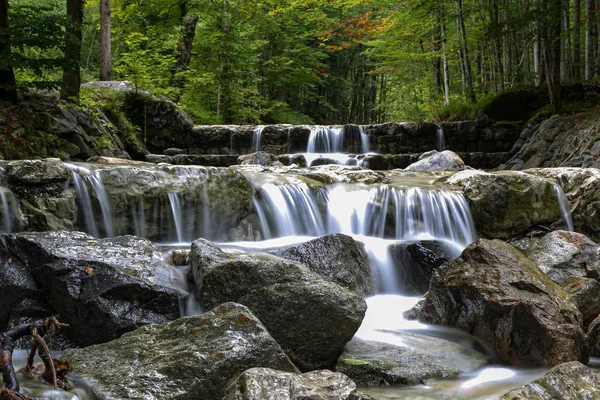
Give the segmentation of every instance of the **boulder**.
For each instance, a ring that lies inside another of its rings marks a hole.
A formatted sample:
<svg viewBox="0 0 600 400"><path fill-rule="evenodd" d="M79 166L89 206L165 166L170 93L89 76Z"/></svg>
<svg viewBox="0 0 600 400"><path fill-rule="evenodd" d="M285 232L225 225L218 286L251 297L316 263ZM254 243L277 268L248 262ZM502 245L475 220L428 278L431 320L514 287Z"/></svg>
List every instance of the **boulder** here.
<svg viewBox="0 0 600 400"><path fill-rule="evenodd" d="M564 362L576 360L587 362L588 350L581 327L582 317L568 294L552 281L532 262L526 258L514 247L501 241L482 239L468 246L458 258L445 264L434 273L428 292L418 311L418 319L423 322L457 327L489 343L496 352L501 362L508 365L528 367L557 365Z"/></svg>
<svg viewBox="0 0 600 400"><path fill-rule="evenodd" d="M245 165L255 165L270 166L279 161L274 155L261 151L245 155L238 156L238 164Z"/></svg>
<svg viewBox="0 0 600 400"><path fill-rule="evenodd" d="M352 337L362 322L366 309L366 304L360 296L324 278L298 263L285 261L275 257L271 260L261 257L235 256L226 254L214 245L202 238L192 243L191 266L201 305L208 308L225 301L234 301L248 306L264 324L291 359L301 370L305 371L332 367L346 344Z"/></svg>
<svg viewBox="0 0 600 400"><path fill-rule="evenodd" d="M591 322L600 314L600 282L594 279L579 277L565 279L561 286L571 297L571 298L581 313L583 318L582 324L584 331L586 331Z"/></svg>
<svg viewBox="0 0 600 400"><path fill-rule="evenodd" d="M587 342L590 349L590 355L596 357L600 357L600 315L598 315L590 324L587 331Z"/></svg>
<svg viewBox="0 0 600 400"><path fill-rule="evenodd" d="M129 399L133 400L186 399L221 400L226 393L228 382L246 370L255 367L264 367L290 372L297 372L297 370L263 325L246 306L233 303L225 303L201 315L182 318L164 325L147 325L110 342L81 349L69 349L63 353L62 360L68 362L72 372L91 380L93 393L97 400Z"/></svg>
<svg viewBox="0 0 600 400"><path fill-rule="evenodd" d="M302 263L312 271L327 279L351 290L365 297L374 293L371 282L371 273L368 258L363 246L349 236L342 234L332 234L315 239L305 243L290 247L271 251L271 253L287 259Z"/></svg>
<svg viewBox="0 0 600 400"><path fill-rule="evenodd" d="M58 182L66 182L70 176L70 172L62 161L57 158L45 158L47 159L11 161L6 166L6 177L9 183L30 184L44 184Z"/></svg>
<svg viewBox="0 0 600 400"><path fill-rule="evenodd" d="M339 358L335 370L347 375L360 386L399 386L423 384L428 379L446 379L457 378L460 374L473 371L488 364L488 357L482 353L472 349L444 339L428 337L419 334L404 332L386 332L390 335L394 335L402 345L399 346L387 343L354 339L346 345L343 353Z"/></svg>
<svg viewBox="0 0 600 400"><path fill-rule="evenodd" d="M542 238L534 241L525 252L528 258L535 262L554 282L561 284L567 279L571 278L586 277L596 279L600 279L600 247L588 238L580 233L564 231L553 231Z"/></svg>
<svg viewBox="0 0 600 400"><path fill-rule="evenodd" d="M512 390L501 397L500 400L553 400L557 399L564 400L588 400L600 398L600 379L594 371L579 362L574 361L558 365L553 368L542 377L520 388Z"/></svg>
<svg viewBox="0 0 600 400"><path fill-rule="evenodd" d="M542 169L532 169L524 171L526 173L551 179L557 183L563 190L571 205L573 223L576 231L586 234L596 241L600 240L600 192L599 188L600 182L600 170L596 168L546 168Z"/></svg>
<svg viewBox="0 0 600 400"><path fill-rule="evenodd" d="M166 163L171 164L173 163L173 159L172 157L168 155L152 154L146 154L145 157L145 161L151 163L159 164L160 163Z"/></svg>
<svg viewBox="0 0 600 400"><path fill-rule="evenodd" d="M452 248L446 243L441 241L427 240L413 242L398 242L391 245L388 248L395 266L399 283L402 289L402 293L410 295L415 294L424 294L429 288L429 283L434 272L438 268L444 263L457 256L456 250Z"/></svg>
<svg viewBox="0 0 600 400"><path fill-rule="evenodd" d="M86 162L93 163L101 164L118 165L143 165L148 163L143 161L133 160L123 158L103 156L92 156L86 160Z"/></svg>
<svg viewBox="0 0 600 400"><path fill-rule="evenodd" d="M322 370L305 373L300 375L266 368L253 368L246 371L229 387L227 395L223 400L320 400L325 399L348 400L367 400L357 392L355 383L342 373Z"/></svg>
<svg viewBox="0 0 600 400"><path fill-rule="evenodd" d="M453 185L461 187L470 206L472 215L478 232L488 237L505 239L527 231L538 225L548 225L561 218L557 196L552 183L548 180L518 173L488 173L481 171L463 171L441 181Z"/></svg>
<svg viewBox="0 0 600 400"><path fill-rule="evenodd" d="M179 318L179 300L188 294L173 286L168 271L159 265L155 265L154 254L157 249L148 240L129 236L118 237L113 239L96 239L84 233L61 231L57 232L9 234L2 237L13 259L25 265L26 269L20 268L22 274L30 273L36 284L42 288L44 294L43 299L53 311L52 314L59 314L62 321L70 324L69 332L75 337L80 346L105 342L143 325L154 323L163 323Z"/></svg>
<svg viewBox="0 0 600 400"><path fill-rule="evenodd" d="M405 170L410 171L426 172L441 171L463 171L466 167L463 160L454 152L447 150L441 152L437 152L430 154L425 158L421 158L416 162L408 166Z"/></svg>

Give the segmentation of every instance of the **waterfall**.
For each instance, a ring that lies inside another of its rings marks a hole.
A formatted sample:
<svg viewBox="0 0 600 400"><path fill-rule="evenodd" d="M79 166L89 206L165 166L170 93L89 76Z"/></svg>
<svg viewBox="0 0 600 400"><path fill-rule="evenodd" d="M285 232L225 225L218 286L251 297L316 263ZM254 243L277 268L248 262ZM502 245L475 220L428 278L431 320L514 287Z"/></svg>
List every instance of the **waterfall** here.
<svg viewBox="0 0 600 400"><path fill-rule="evenodd" d="M84 177L84 181L89 185L97 200L100 207L104 228L105 235L108 237L112 237L116 235L113 225L111 208L101 176L97 171ZM91 205L91 200L89 202Z"/></svg>
<svg viewBox="0 0 600 400"><path fill-rule="evenodd" d="M317 199L306 184L293 184L277 185L268 183L261 186L254 199L254 205L257 212L264 237L268 239L285 236L320 236L325 234L324 224L317 205Z"/></svg>
<svg viewBox="0 0 600 400"><path fill-rule="evenodd" d="M252 146L255 152L257 152L261 150L261 140L262 132L265 127L263 126L258 126L254 129L253 134L253 141Z"/></svg>
<svg viewBox="0 0 600 400"><path fill-rule="evenodd" d="M443 128L439 125L436 132L437 140L437 150L441 152L445 150L445 136Z"/></svg>
<svg viewBox="0 0 600 400"><path fill-rule="evenodd" d="M16 217L18 213L18 205L16 200L10 191L4 187L0 187L0 232L7 233L11 233L18 230L16 222ZM9 198L8 194L11 194L11 200L9 203Z"/></svg>
<svg viewBox="0 0 600 400"><path fill-rule="evenodd" d="M559 206L564 224L567 231L574 231L574 227L569 207L569 202L562 188L558 185L554 185L554 189L557 196Z"/></svg>
<svg viewBox="0 0 600 400"><path fill-rule="evenodd" d="M349 125L343 128L332 127L315 126L311 128L307 149L307 153L342 153L347 149L355 153L368 153L369 149L368 138L361 126L355 126Z"/></svg>
<svg viewBox="0 0 600 400"><path fill-rule="evenodd" d="M171 208L176 231L177 240L179 243L183 242L183 229L182 210L180 202L177 193L168 193L169 200Z"/></svg>

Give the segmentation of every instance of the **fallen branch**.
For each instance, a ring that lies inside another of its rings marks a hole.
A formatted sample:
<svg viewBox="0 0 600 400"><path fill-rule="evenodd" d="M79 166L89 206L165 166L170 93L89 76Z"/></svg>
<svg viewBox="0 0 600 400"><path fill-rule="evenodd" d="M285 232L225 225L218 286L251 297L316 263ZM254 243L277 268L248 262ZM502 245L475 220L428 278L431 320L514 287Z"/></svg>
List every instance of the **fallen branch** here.
<svg viewBox="0 0 600 400"><path fill-rule="evenodd" d="M37 321L32 323L19 325L6 332L0 334L0 368L2 371L4 386L0 391L0 400L29 400L29 398L20 393L20 387L12 361L14 341L26 336L32 336L35 340L27 361L26 371L34 377L34 371L33 362L36 351L44 363L45 369L41 378L56 388L57 386L64 387L64 384L58 382L56 376L56 370L48 348L43 336L53 333L56 329L68 326L59 322L55 317L51 317L44 320Z"/></svg>

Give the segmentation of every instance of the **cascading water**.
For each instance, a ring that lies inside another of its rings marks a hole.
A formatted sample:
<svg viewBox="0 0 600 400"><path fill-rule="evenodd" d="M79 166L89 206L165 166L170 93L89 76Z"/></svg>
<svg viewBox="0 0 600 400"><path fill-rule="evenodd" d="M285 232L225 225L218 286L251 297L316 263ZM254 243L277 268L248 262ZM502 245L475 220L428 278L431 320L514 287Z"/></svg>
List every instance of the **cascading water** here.
<svg viewBox="0 0 600 400"><path fill-rule="evenodd" d="M563 190L559 185L554 185L554 189L557 196L558 202L562 217L566 230L570 231L574 231L574 227L571 214L569 207L569 202Z"/></svg>
<svg viewBox="0 0 600 400"><path fill-rule="evenodd" d="M369 152L369 148L368 137L361 126L348 125L344 127L330 127L318 126L312 127L309 138L307 148L307 153L304 153L308 166L311 166L316 159L321 158L325 158L339 164L356 164L356 160L349 157L348 153L365 154Z"/></svg>
<svg viewBox="0 0 600 400"><path fill-rule="evenodd" d="M13 221L16 214L16 209L15 202L9 203L9 196L10 190L2 186L0 186L0 232L9 233L13 232ZM5 170L4 168L0 167L0 184L2 184L4 180Z"/></svg>
<svg viewBox="0 0 600 400"><path fill-rule="evenodd" d="M443 128L440 125L437 129L436 133L437 141L437 147L438 151L444 151L445 149L445 136Z"/></svg>
<svg viewBox="0 0 600 400"><path fill-rule="evenodd" d="M265 127L263 126L258 126L254 129L253 134L253 142L252 146L255 152L257 152L261 150L261 140L262 132Z"/></svg>

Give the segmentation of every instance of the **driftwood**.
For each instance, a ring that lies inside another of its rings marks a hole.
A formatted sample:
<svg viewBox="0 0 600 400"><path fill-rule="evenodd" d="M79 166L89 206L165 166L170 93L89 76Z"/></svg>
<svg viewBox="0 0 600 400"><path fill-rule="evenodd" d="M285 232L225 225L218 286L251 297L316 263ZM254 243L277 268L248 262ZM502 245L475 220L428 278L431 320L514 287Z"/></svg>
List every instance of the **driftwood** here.
<svg viewBox="0 0 600 400"><path fill-rule="evenodd" d="M55 360L52 360L48 347L43 337L54 332L57 329L69 325L60 323L55 317L51 317L44 320L37 321L32 323L19 325L6 332L0 334L0 369L2 373L4 383L4 387L0 390L0 400L30 400L30 398L20 393L20 387L13 364L12 358L13 354L13 345L16 340L26 336L31 336L34 340L27 362L24 372L27 376L36 377L34 366L34 358L37 351L44 364L45 368L43 373L39 378L44 382L54 387L65 388L65 380L57 378L57 370L55 366ZM64 376L64 367L63 371L60 375L62 379Z"/></svg>

